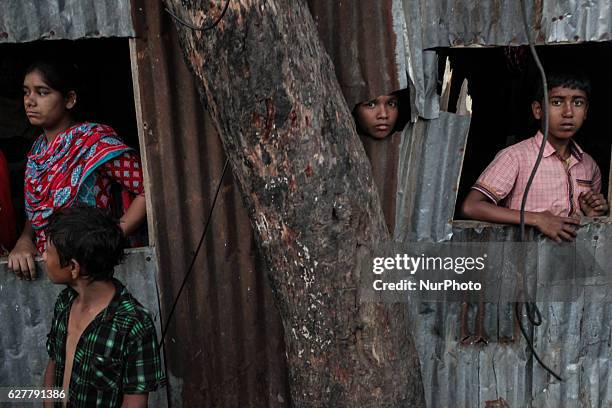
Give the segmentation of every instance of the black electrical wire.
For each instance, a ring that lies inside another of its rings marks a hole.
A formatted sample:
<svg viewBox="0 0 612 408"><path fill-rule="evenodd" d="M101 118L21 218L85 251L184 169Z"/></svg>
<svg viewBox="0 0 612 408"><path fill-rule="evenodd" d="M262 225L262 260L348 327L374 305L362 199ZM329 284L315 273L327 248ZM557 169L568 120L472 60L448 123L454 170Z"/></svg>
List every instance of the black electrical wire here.
<svg viewBox="0 0 612 408"><path fill-rule="evenodd" d="M528 41L530 50L539 71L541 77L543 89L543 103L541 103L543 109L544 119L543 140L540 148L539 153L526 185L521 203L520 212L520 240L524 242L525 236L525 209L528 193L530 189L536 173L543 157L544 152L548 137L548 131L549 127L548 118L548 89L546 75L530 35L528 25L524 0L521 0L522 14L525 31Z"/></svg>
<svg viewBox="0 0 612 408"><path fill-rule="evenodd" d="M548 372L559 381L563 381L563 379L545 364L541 359L534 348L533 343L529 338L525 328L522 323L520 314L522 307L523 303L516 303L515 313L519 323L519 327L523 336L524 336L527 341L527 343L532 354L538 363ZM541 317L539 310L538 311L536 306L536 314ZM529 303L527 303L527 307L529 310Z"/></svg>
<svg viewBox="0 0 612 408"><path fill-rule="evenodd" d="M169 14L179 23L184 26L196 31L207 31L212 29L217 26L224 16L229 6L230 0L227 0L223 9L219 16L214 22L207 26L199 27L185 21L179 17L173 12L169 8L165 8L165 11Z"/></svg>
<svg viewBox="0 0 612 408"><path fill-rule="evenodd" d="M538 156L532 170L525 187L520 209L520 242L524 242L525 238L525 208L528 194L538 168L542 160L548 137L548 132L549 126L548 119L549 115L548 108L548 87L545 72L536 50L532 39L530 33L525 4L525 0L521 0L522 19L530 50L539 71L541 77L543 90L543 99L541 103L543 109L544 133ZM519 325L522 334L525 339L532 354L536 360L542 367L559 381L564 380L544 363L537 353L533 345L533 339L529 337L523 324L521 314L524 306L526 307L527 315L529 322L534 326L539 326L542 322L541 314L535 302L517 302L515 305L515 312ZM527 287L525 274L523 270L523 290Z"/></svg>
<svg viewBox="0 0 612 408"><path fill-rule="evenodd" d="M159 343L159 348L162 348L167 332L177 304L188 279L192 271L203 243L212 218L213 213L220 189L230 160L226 159L216 190L206 221L205 226L187 272L184 277L181 285L172 305L165 324L162 328L162 332L161 339Z"/></svg>
<svg viewBox="0 0 612 408"><path fill-rule="evenodd" d="M205 226L187 272L184 277L178 292L174 300L165 324L162 328L162 333L159 345L160 349L163 346L167 332L177 304L188 278L193 270L194 265L203 243L209 226L224 176L228 166L228 159L226 159L222 172L214 197L208 216L206 220ZM216 27L223 18L228 8L230 0L227 0L225 5L220 15L213 23L208 26L202 27L198 27L185 21L179 17L169 9L165 7L165 11L169 14L180 24L196 31L206 31Z"/></svg>

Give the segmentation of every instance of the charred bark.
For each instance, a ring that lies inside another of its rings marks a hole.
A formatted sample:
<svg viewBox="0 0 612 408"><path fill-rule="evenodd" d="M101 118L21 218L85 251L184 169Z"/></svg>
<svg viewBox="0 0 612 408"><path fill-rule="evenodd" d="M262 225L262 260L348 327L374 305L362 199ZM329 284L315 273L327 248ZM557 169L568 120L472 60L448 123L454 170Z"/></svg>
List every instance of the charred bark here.
<svg viewBox="0 0 612 408"><path fill-rule="evenodd" d="M257 242L269 269L269 277L283 322L293 405L300 407L368 407L397 406L418 407L425 406L418 359L407 321L407 306L360 302L357 260L363 248L388 238L378 197L364 149L355 131L352 117L338 86L331 63L320 44L314 24L305 3L295 0L233 0L221 22L212 30L201 33L177 23L182 48L203 100L215 122L250 216ZM193 25L206 26L219 16L226 1L210 2L166 0L169 9Z"/></svg>

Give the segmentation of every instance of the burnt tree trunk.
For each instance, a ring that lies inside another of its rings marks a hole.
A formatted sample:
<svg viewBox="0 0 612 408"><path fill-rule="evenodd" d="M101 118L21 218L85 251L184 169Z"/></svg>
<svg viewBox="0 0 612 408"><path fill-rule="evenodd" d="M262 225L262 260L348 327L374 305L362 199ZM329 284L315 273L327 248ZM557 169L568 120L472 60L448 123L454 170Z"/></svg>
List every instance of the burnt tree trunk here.
<svg viewBox="0 0 612 408"><path fill-rule="evenodd" d="M331 62L320 44L313 21L305 4L296 0L232 0L222 21L212 30L201 33L177 23L182 48L203 100L215 122L250 216L258 245L269 269L269 277L284 326L292 401L296 407L393 407L397 406L420 407L425 405L418 359L406 317L407 306L360 302L357 260L363 249L388 238L369 163L356 133L351 115L336 80ZM199 26L208 25L219 16L226 1L209 2L166 0L167 7L184 20Z"/></svg>

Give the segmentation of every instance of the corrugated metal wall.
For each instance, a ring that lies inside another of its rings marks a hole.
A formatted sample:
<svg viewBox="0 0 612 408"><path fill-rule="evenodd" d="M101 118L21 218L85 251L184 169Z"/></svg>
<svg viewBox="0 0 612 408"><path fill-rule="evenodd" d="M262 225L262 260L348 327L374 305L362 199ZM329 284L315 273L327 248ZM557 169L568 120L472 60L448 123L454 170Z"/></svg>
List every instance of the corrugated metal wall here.
<svg viewBox="0 0 612 408"><path fill-rule="evenodd" d="M609 331L609 324L604 322L600 316L609 316L608 306L603 305L586 307L582 301L575 304L553 305L542 305L546 324L537 331L536 346L543 352L546 359L555 363L568 379L566 383L559 384L553 381L537 366L529 365L524 342L507 345L495 343L484 349L460 348L456 342L456 329L457 314L456 305L415 305L416 334L418 341L424 376L430 406L462 406L466 407L483 406L487 402L501 398L516 406L525 406L533 400L535 406L606 406L610 404L610 396L605 385L609 383L609 344L602 340ZM397 88L398 82L393 75L399 65L395 46L388 46L394 39L393 6L391 2L385 2L379 11L375 13L357 5L343 6L339 3L311 1L311 6L324 43L336 64L337 76L346 89L347 98L351 103L367 94L366 98ZM495 2L486 7L487 14L481 16L482 9L474 8L472 12L464 14L456 8L444 9L446 14L438 15L439 20L433 20L430 13L443 10L436 6L429 10L430 3L421 2L421 11L429 25L423 26L426 31L405 32L404 38L418 39L421 43L405 56L407 66L422 70L413 80L423 91L423 99L419 113L430 119L437 117L437 96L431 93L436 76L434 58L426 58L421 55L423 48L436 45L457 45L454 41L448 43L442 42L433 44L431 38L455 38L444 31L447 27L444 18L461 19L471 16L471 20L456 27L468 27L465 32L477 32L494 33L494 27L504 21L504 27L521 27L517 24L505 24L516 17L516 13L502 17L503 7L510 7L506 2ZM415 158L410 165L407 160L402 160L400 170L405 177L414 177L414 169L421 169L424 173L415 180L421 180L418 208L403 220L398 220L399 228L427 239L434 237L444 237L448 230L448 222L453 216L453 205L440 205L440 211L422 211L427 202L436 202L441 191L452 192L457 182L457 178L439 170L444 166L432 166L428 171L425 164L448 159L456 163L465 128L463 124L452 128L447 137L457 137L456 144L446 144L446 149L422 149L423 156L412 154ZM394 179L396 170L385 168L389 164L393 164L398 153L398 139L387 139L388 145L371 149L366 140L366 150L369 150L377 180L386 207L389 202L395 203L395 183L390 183L390 187L384 187L390 171ZM164 178L163 187L157 187L164 194L169 205L172 197L179 197L185 192L168 193L165 189L178 189L181 184L174 181L180 173L180 149L175 142L170 146L160 141L150 148L152 156L174 158L174 163L169 160L161 167L172 169L171 176L164 174L153 176L153 180ZM506 227L492 231L479 229L465 231L455 230L456 240L510 240L516 237L516 228ZM198 345L198 336L213 335L203 352L228 352L217 345L225 332L215 332L214 328L220 328L219 324L207 323L198 335L193 335L189 344ZM188 101L195 99L192 86L181 86L179 78L176 90L161 88L159 94L147 109L153 112L164 112L163 107L155 107L172 92L185 96ZM282 373L275 364L284 362L267 360L270 371L265 372L268 385L265 404L274 404L274 385L283 384ZM487 329L492 333L499 333L510 328L500 328L512 313L501 306L496 308L489 314ZM190 309L186 305L181 315L186 320L175 333L187 333L190 326L203 319L197 306ZM186 224L192 228L175 229L170 237L182 235L194 242L197 232L191 230L199 216L192 214L185 208L187 215ZM228 275L217 276L213 272L208 279L214 282L197 282L197 288L210 283L219 285L215 294L204 289L205 296L218 296L227 286L223 279ZM184 127L194 129L183 116L192 114L193 106L188 106L179 116L181 122L157 125L166 128L165 133ZM210 170L220 168L220 160L209 153L201 155L217 165L208 164L200 168L204 181L210 173L215 181L219 175ZM221 400L208 399L202 402L215 405L232 404L243 405L246 397L237 395ZM386 32L388 36L364 36L359 33L363 25L371 23ZM207 381L216 370L227 370L227 358L223 361L215 362L206 367L202 380ZM182 218L177 214L157 226L157 236L162 237L169 226L176 226ZM607 234L608 225L597 225L585 231L583 239L589 240L596 229L600 235ZM370 86L364 79L377 70L383 85ZM600 19L601 27L593 23L587 31L597 34L606 31L606 19ZM195 200L196 204L206 208L206 203L196 203L203 191L211 191L210 185L195 194L186 194L187 201ZM366 69L358 64L354 66L340 62L345 58L350 61L365 55ZM420 132L429 137L441 136L442 129L448 126L435 126L431 124L421 129L439 129L438 133ZM240 395L253 396L250 377L244 377L245 387ZM259 320L270 316L270 310L258 303L260 312ZM239 199L227 184L225 194L233 194L235 207L240 208ZM161 78L163 83L167 81L168 67L161 66L151 69L165 71ZM268 333L266 341L277 339L281 335L280 330ZM254 283L265 289L265 279L257 271L258 276ZM218 316L225 316L219 309L220 300L216 300L216 309L210 311ZM236 341L235 346L244 349L244 343L239 343L240 337L224 337ZM195 306L200 298L191 291L189 299ZM556 8L546 3L543 8L553 14L557 13ZM243 310L243 316L233 315L234 319L248 321L248 314ZM218 391L237 389L217 383ZM177 278L166 284L164 290L176 286ZM219 229L215 237L227 237L223 229ZM603 2L596 13L610 9ZM223 248L216 247L214 251L216 261ZM413 26L410 18L419 13L409 13L407 27ZM235 296L233 304L241 304L243 298ZM204 123L204 128L208 127L208 134L215 134L208 123ZM404 11L412 11L407 0L404 3ZM185 396L187 390L194 391L193 385L182 388ZM157 151L174 148L179 150L172 153ZM589 331L581 330L576 323L581 322ZM264 305L268 305L266 296L260 296ZM379 61L367 69L367 62ZM204 302L199 304L207 310L209 303ZM166 55L155 50L151 55ZM415 137L414 133L408 132L406 138ZM412 191L403 191L405 199ZM169 246L159 251L173 251ZM194 380L184 375L190 383L194 385ZM218 147L218 140L214 136L214 146ZM199 366L204 362L196 359L195 363ZM484 25L486 29L478 30L479 24ZM165 265L170 265L173 260L165 260ZM189 311L196 314L187 319ZM430 34L427 30L435 30L436 35ZM463 44L473 43L463 38ZM572 15L567 15L568 21L572 21ZM149 27L151 36L156 32ZM363 15L374 18L364 20ZM554 37L547 33L547 38L562 38ZM212 244L218 246L218 238ZM179 259L175 264L185 263ZM576 12L576 8L566 13ZM590 13L585 21L590 21ZM389 216L389 206L385 210ZM243 265L253 265L246 261ZM237 270L236 275L243 275ZM179 366L177 370L185 370Z"/></svg>
<svg viewBox="0 0 612 408"><path fill-rule="evenodd" d="M428 241L437 242L450 239L452 235L452 222L463 159L470 123L470 117L441 112L438 120L420 120L406 128L401 145L399 183L397 198L396 226L394 239L402 242L417 241Z"/></svg>
<svg viewBox="0 0 612 408"><path fill-rule="evenodd" d="M396 47L397 39L394 30L392 0L368 1L350 1L308 0L309 7L323 43L334 64L339 83L350 108L359 102L400 89L400 84L405 82L405 73L401 72Z"/></svg>
<svg viewBox="0 0 612 408"><path fill-rule="evenodd" d="M257 261L250 225L237 190L228 174L225 180L203 253L177 310L166 349L169 370L173 380L171 399L186 406L284 406L288 404L287 376L280 320L271 299L264 267ZM151 183L149 187L156 221L153 229L159 256L163 309L168 310L197 243L224 160L222 148L210 118L204 112L177 43L173 25L159 7L145 2L135 7L137 31L145 36L136 41L135 51L143 121L145 151ZM403 57L398 57L392 2L387 0L382 7L361 1L358 5L312 0L311 6L325 45L336 63L337 74L348 99L356 102L399 89L407 81L401 77ZM389 229L394 226L397 165L401 136L397 134L382 141L364 140L365 147L372 160L374 175L381 189ZM357 61L361 64L341 66L341 61ZM357 52L346 54L350 43Z"/></svg>
<svg viewBox="0 0 612 408"><path fill-rule="evenodd" d="M424 48L477 45L495 45L526 44L526 38L524 34L519 1L479 0L402 0L411 4L411 10L419 10L422 15L422 21ZM591 41L607 41L612 39L612 14L610 0L595 0L591 1L573 0L526 0L528 20L536 32L535 39L540 43L555 43ZM411 13L411 20L416 13Z"/></svg>
<svg viewBox="0 0 612 408"><path fill-rule="evenodd" d="M317 27L321 41L334 64L336 75L350 109L359 103L406 87L407 81L405 63L403 36L396 34L403 21L403 16L399 14L397 0L342 2L323 0L308 0L309 7ZM379 192L388 229L393 232L395 223L397 180L401 135L398 133L383 140L362 136L364 147L372 165L373 176Z"/></svg>
<svg viewBox="0 0 612 408"><path fill-rule="evenodd" d="M534 346L545 363L563 378L562 382L555 379L531 359L525 341L517 330L512 304L485 304L485 331L490 339L489 345L460 346L460 303L425 303L411 304L415 338L420 359L428 406L466 408L504 405L488 405L501 398L511 407L563 408L612 407L610 360L612 349L610 342L612 305L609 301L609 271L607 276L603 277L607 284L579 287L574 302L537 302L544 323L534 330ZM518 228L510 226L486 226L482 223L466 222L463 226L454 228L453 242L482 242L485 254L488 242L515 242L518 237ZM593 222L579 230L576 242L577 248L591 248L597 263L602 266L609 264L612 226L609 222ZM549 243L529 230L528 240L539 242L540 248ZM541 267L538 282L552 282ZM468 321L473 330L475 305L472 305Z"/></svg>
<svg viewBox="0 0 612 408"><path fill-rule="evenodd" d="M285 406L288 402L285 361L281 325L271 298L264 267L257 261L250 225L238 192L228 174L225 181L201 258L180 303L169 333L170 339L166 348L169 371L173 378L171 400L190 406ZM173 25L157 5L143 3L135 7L137 32L144 35L136 41L137 70L143 121L145 154L147 158L153 211L157 216L153 230L159 255L162 304L167 312L178 288L200 235L224 161L221 144L209 117L204 112L177 42ZM368 2L361 2L360 8L338 3L312 1L311 5L325 44L334 61L361 59L361 67L335 65L340 82L359 85L345 87L347 99L354 98L356 102L399 89L406 79L401 79L401 61L397 56L391 0L382 7L374 7ZM383 141L364 140L365 147L372 160L374 175L381 189L389 229L394 226L397 165L401 136L397 134ZM357 47L357 55L345 55L349 42ZM333 28L344 27L339 39ZM363 28L377 35L364 35Z"/></svg>
<svg viewBox="0 0 612 408"><path fill-rule="evenodd" d="M230 173L224 179L207 237L171 323L165 348L171 388L170 395L173 406L198 407L280 407L288 405L287 373L281 323L267 283L266 270L257 257L249 221ZM201 104L190 73L187 69L177 39L175 27L159 3L146 1L134 5L136 29L139 36L132 48L136 57L134 72L138 83L145 155L150 183L148 191L153 205L153 229L160 267L159 277L163 312L168 313L199 241L225 159L220 141L210 118Z"/></svg>
<svg viewBox="0 0 612 408"><path fill-rule="evenodd" d="M43 39L71 39L113 37L126 37L134 35L133 27L131 19L131 9L130 0L0 0L0 43L28 42Z"/></svg>
<svg viewBox="0 0 612 408"><path fill-rule="evenodd" d="M175 406L288 406L288 395L282 329L268 289L264 266L257 259L248 218L231 178L227 174L204 248L171 325L166 348L170 382L170 396ZM221 145L209 117L205 114L179 48L173 26L157 2L134 1L133 12L139 38L133 43L134 71L140 105L142 151L147 160L153 234L159 256L162 309L168 312L200 236L224 162ZM482 350L460 350L454 341L454 308L418 305L415 313L424 377L431 406L478 406L490 398L501 397L522 407L525 392L541 406L609 406L609 343L602 340L609 329L609 309L589 308L581 304L546 307L548 324L540 329L537 347L550 354L562 349L564 360L557 360L572 380L564 384L553 383L538 367L527 368L523 342L510 346L494 345ZM438 116L435 89L435 60L420 55L424 47L478 43L480 37L491 44L511 42L513 37L504 37L517 15L500 14L510 5L505 2L439 2L402 0L408 24L398 24L397 1L387 1L373 9L370 2L349 3L312 0L310 4L325 45L336 64L337 74L350 102L400 88L402 65L417 74L412 79L423 97L418 112L430 120ZM541 10L547 39L607 39L610 9L608 1L591 2L588 9L576 1L545 2ZM365 140L389 225L394 226L397 166L400 139L398 135L380 142ZM452 191L457 178L424 164L451 157L454 164L461 140L445 149L423 149L424 161L402 159L399 170L407 179L414 170L425 172L415 179L434 188L420 188L419 208L438 199L440 191ZM427 238L446 234L453 206L439 205L439 211L413 211L398 221L399 230L410 231ZM467 239L511 239L516 230L507 227L495 233L465 232ZM397 52L399 37L410 40L404 56ZM597 226L599 236L609 236L609 225ZM465 126L455 126L449 137L462 135ZM422 129L448 129L444 126L422 126L421 137L427 133ZM579 321L589 332L576 330ZM41 20L41 32L49 30ZM506 380L503 384L497 380L501 374ZM409 27L423 27L422 33ZM355 65L342 61L362 61ZM409 131L404 138L416 137ZM403 190L404 199L412 192ZM562 316L558 323L551 316Z"/></svg>
<svg viewBox="0 0 612 408"><path fill-rule="evenodd" d="M173 24L157 2L133 1L130 20L123 0L116 4L109 1L88 5L82 2L5 3L4 23L0 40L20 42L44 38L78 38L139 35L132 43L134 80L139 112L141 151L147 162L150 221L150 230L159 255L161 308L168 312L197 245L224 162L224 154L214 127L200 102L190 74L186 69ZM288 406L287 373L281 323L272 301L264 267L257 257L248 217L229 173L225 178L208 236L170 327L165 349L167 355L170 399L174 406ZM393 33L398 24L397 0L386 0L382 6L363 1L358 5L313 0L311 6L319 20L319 28L334 61L360 61L337 72L350 104L399 89L406 83L401 44ZM389 229L394 226L396 179L400 134L382 141L364 140L365 147L372 160L374 174L381 189ZM355 47L356 53L346 53L348 44ZM341 36L337 38L338 27L343 27Z"/></svg>
<svg viewBox="0 0 612 408"><path fill-rule="evenodd" d="M544 323L535 330L535 347L546 362L565 379L562 383L556 380L530 359L525 341L515 333L512 308L505 304L486 304L485 329L491 337L491 343L484 347L460 347L459 342L459 304L421 303L411 305L415 335L420 358L428 405L434 407L444 406L463 407L503 406L501 399L511 407L612 407L610 391L610 332L610 304L600 300L607 292L607 286L594 286L572 303L538 302ZM525 41L517 2L479 1L437 1L403 0L407 23L406 27L408 65L424 71L412 80L416 82L419 118L406 135L406 143L420 148L421 155L402 150L400 161L401 181L407 183L414 179L422 181L418 190L418 206L400 195L398 199L413 207L400 206L405 215L397 219L397 231L409 233L401 237L419 240L447 239L448 222L454 215L454 205L437 205L429 208L426 203L436 203L458 185L456 177L450 176L446 166L428 167L431 162L454 163L465 135L465 126L443 126L449 114L428 115L426 107L436 103L437 96L427 92L427 83L437 76L437 65L419 64L428 47L471 45L505 45ZM537 1L525 3L538 6L527 13L539 32L539 41L553 42L609 39L610 2ZM495 226L473 222L455 224L451 241L489 242L518 240L518 228L513 226ZM577 240L581 245L593 246L605 265L609 257L609 238L612 233L612 224L605 222L590 224L580 230ZM419 144L421 140L436 141L437 147L424 148ZM515 341L508 343L500 340L514 333ZM537 239L531 230L528 240Z"/></svg>

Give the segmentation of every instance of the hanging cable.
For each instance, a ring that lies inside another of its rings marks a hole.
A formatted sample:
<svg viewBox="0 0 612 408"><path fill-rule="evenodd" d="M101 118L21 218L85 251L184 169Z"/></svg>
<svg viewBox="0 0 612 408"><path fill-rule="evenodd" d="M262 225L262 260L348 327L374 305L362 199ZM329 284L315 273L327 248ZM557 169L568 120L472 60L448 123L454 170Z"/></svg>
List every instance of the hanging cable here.
<svg viewBox="0 0 612 408"><path fill-rule="evenodd" d="M549 125L548 120L549 116L548 99L548 86L545 72L534 45L530 32L526 11L525 0L520 0L523 24L531 53L534 59L541 77L543 92L543 99L541 103L543 111L543 138L536 161L526 184L520 208L520 242L525 242L525 210L528 193L530 189L537 171L542 159L547 142ZM544 363L537 353L533 345L533 339L530 338L523 324L521 316L523 308L526 308L527 316L530 323L534 326L540 326L542 322L541 314L535 302L517 302L515 305L515 312L521 332L526 341L531 352L536 360L542 367L559 381L564 380ZM522 285L524 291L527 287L525 270L522 275L523 280Z"/></svg>
<svg viewBox="0 0 612 408"><path fill-rule="evenodd" d="M203 243L212 218L213 213L220 189L229 163L229 159L226 159L216 190L206 221L205 225L195 252L193 256L186 274L183 279L182 283L174 300L165 324L162 328L162 332L161 339L159 343L159 347L162 348L164 343L165 337L179 299L186 284L188 278L192 271Z"/></svg>
<svg viewBox="0 0 612 408"><path fill-rule="evenodd" d="M192 271L198 255L203 244L212 216L225 173L227 169L229 160L226 159L222 172L207 219L206 218L205 226L187 272L184 277L178 292L174 300L164 326L162 328L162 334L159 344L159 348L163 347L166 335L177 304L185 286L188 278ZM165 11L171 16L180 24L193 30L198 31L207 31L212 29L218 25L225 15L229 5L230 0L226 0L225 6L217 19L212 23L209 26L199 27L185 21L179 17L169 9L165 7Z"/></svg>
<svg viewBox="0 0 612 408"><path fill-rule="evenodd" d="M207 31L212 29L217 26L224 16L229 6L230 0L226 0L225 5L221 13L217 19L212 23L209 26L199 27L185 21L179 17L173 12L169 8L165 8L165 11L169 14L179 23L184 26L196 31Z"/></svg>

